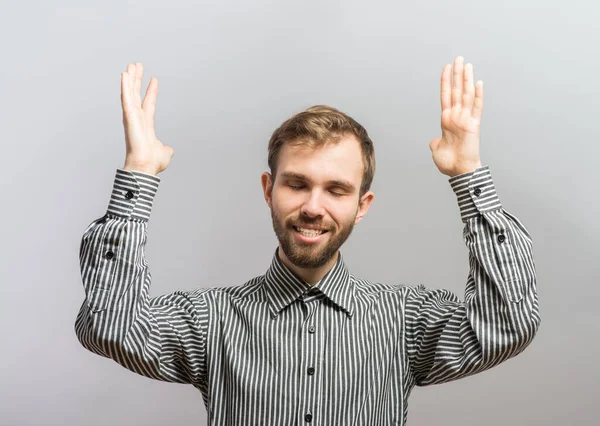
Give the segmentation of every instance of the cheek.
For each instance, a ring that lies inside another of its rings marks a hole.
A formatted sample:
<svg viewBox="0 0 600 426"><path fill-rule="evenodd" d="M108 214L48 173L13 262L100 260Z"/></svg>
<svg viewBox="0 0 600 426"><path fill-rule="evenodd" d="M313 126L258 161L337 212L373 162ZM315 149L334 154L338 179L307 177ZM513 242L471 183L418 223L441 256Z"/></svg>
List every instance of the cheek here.
<svg viewBox="0 0 600 426"><path fill-rule="evenodd" d="M355 218L356 220L357 210L355 205L350 203L347 205L341 206L336 210L332 212L333 217L336 222L341 226L347 227L348 226L354 224Z"/></svg>
<svg viewBox="0 0 600 426"><path fill-rule="evenodd" d="M272 204L275 209L281 214L287 215L296 211L300 211L302 204L302 198L300 197L294 196L294 194L290 194L285 191L280 191L275 193L272 199Z"/></svg>
<svg viewBox="0 0 600 426"><path fill-rule="evenodd" d="M290 216L294 216L299 210L299 208L295 208L292 204L289 203L289 200L283 200L274 198L272 201L272 207L273 211L280 221L285 223L290 220Z"/></svg>
<svg viewBox="0 0 600 426"><path fill-rule="evenodd" d="M325 219L328 223L338 231L342 228L346 228L352 225L355 219L355 209L351 209L348 205L339 203L341 204L335 204L329 207L327 211L328 215Z"/></svg>
<svg viewBox="0 0 600 426"><path fill-rule="evenodd" d="M293 200L288 197L282 196L277 197L273 198L272 202L274 207L279 211L289 211L293 206L294 205Z"/></svg>

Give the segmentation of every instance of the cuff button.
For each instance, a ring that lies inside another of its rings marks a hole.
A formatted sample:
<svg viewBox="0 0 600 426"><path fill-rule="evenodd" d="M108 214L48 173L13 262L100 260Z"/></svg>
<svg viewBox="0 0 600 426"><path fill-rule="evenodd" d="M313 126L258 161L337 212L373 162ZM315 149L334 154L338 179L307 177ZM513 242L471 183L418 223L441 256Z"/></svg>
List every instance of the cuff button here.
<svg viewBox="0 0 600 426"><path fill-rule="evenodd" d="M475 189L474 192L475 195L478 196L480 195L482 191L481 192L481 187L480 189L479 187Z"/></svg>
<svg viewBox="0 0 600 426"><path fill-rule="evenodd" d="M125 195L126 200L127 199L129 199L133 198L134 195L132 191L127 191Z"/></svg>

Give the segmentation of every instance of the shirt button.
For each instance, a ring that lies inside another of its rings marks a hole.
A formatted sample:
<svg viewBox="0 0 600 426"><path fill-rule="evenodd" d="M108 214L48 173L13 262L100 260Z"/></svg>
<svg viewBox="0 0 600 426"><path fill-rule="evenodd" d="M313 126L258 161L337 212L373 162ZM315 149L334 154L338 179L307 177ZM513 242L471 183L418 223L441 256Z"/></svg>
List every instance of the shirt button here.
<svg viewBox="0 0 600 426"><path fill-rule="evenodd" d="M114 253L111 251L107 251L105 255L106 258L110 260L111 259L114 257Z"/></svg>
<svg viewBox="0 0 600 426"><path fill-rule="evenodd" d="M315 326L313 326L311 325L308 330L310 334L311 333L315 333Z"/></svg>
<svg viewBox="0 0 600 426"><path fill-rule="evenodd" d="M134 195L132 191L127 191L125 195L126 200L127 199L129 199L133 198Z"/></svg>
<svg viewBox="0 0 600 426"><path fill-rule="evenodd" d="M479 196L481 193L482 192L480 188L479 187L474 190L474 194L477 196Z"/></svg>
<svg viewBox="0 0 600 426"><path fill-rule="evenodd" d="M312 415L309 413L305 415L305 421L307 422L311 422L312 420Z"/></svg>
<svg viewBox="0 0 600 426"><path fill-rule="evenodd" d="M503 243L504 242L506 238L504 234L500 234L498 237L498 241L501 243Z"/></svg>
<svg viewBox="0 0 600 426"><path fill-rule="evenodd" d="M307 370L308 375L313 375L315 371L316 370L312 367L309 367Z"/></svg>

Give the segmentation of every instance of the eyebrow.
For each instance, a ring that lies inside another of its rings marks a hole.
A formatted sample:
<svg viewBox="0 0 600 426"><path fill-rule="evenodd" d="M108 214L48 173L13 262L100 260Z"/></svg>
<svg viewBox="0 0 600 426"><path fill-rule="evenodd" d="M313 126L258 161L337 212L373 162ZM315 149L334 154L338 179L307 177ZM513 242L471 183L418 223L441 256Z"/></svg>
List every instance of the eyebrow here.
<svg viewBox="0 0 600 426"><path fill-rule="evenodd" d="M350 181L344 180L330 180L325 183L337 186L354 193L355 187ZM292 172L281 172L281 176L285 178L292 178L301 180L310 181L310 179L305 175L300 173Z"/></svg>

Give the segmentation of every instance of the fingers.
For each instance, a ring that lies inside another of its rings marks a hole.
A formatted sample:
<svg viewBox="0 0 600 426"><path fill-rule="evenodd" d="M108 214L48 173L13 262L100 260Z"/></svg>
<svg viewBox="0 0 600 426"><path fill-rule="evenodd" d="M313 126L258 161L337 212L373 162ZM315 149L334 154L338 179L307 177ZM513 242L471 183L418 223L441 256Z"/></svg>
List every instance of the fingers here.
<svg viewBox="0 0 600 426"><path fill-rule="evenodd" d="M446 64L443 69L441 77L441 91L440 89L441 105L442 111L451 108L451 73L452 67L450 64Z"/></svg>
<svg viewBox="0 0 600 426"><path fill-rule="evenodd" d="M141 96L141 86L143 74L143 64L137 62L134 64L127 64L127 70L121 74L121 100L123 108L129 110L134 107L139 107L140 109L142 105Z"/></svg>
<svg viewBox="0 0 600 426"><path fill-rule="evenodd" d="M134 64L128 64L127 68L128 88L128 95L131 102L130 105L133 106L134 104L134 80L136 69L134 68L136 68Z"/></svg>
<svg viewBox="0 0 600 426"><path fill-rule="evenodd" d="M463 88L463 63L464 59L460 56L455 58L454 65L453 79L452 96L452 106L460 105L462 100Z"/></svg>
<svg viewBox="0 0 600 426"><path fill-rule="evenodd" d="M463 75L463 84L462 103L462 107L468 109L470 112L473 102L474 94L475 90L473 82L473 67L471 63L465 64Z"/></svg>
<svg viewBox="0 0 600 426"><path fill-rule="evenodd" d="M121 100L123 112L125 114L131 110L131 99L130 78L128 72L122 72L121 77Z"/></svg>
<svg viewBox="0 0 600 426"><path fill-rule="evenodd" d="M155 111L157 94L158 90L158 81L156 78L152 77L148 86L144 99L143 103L142 108L147 119L148 127L154 129L154 115Z"/></svg>
<svg viewBox="0 0 600 426"><path fill-rule="evenodd" d="M143 65L137 61L135 65L134 84L134 101L136 106L141 107L141 87L143 72Z"/></svg>
<svg viewBox="0 0 600 426"><path fill-rule="evenodd" d="M442 72L441 83L441 100L442 110L456 106L464 108L463 112L470 111L471 116L480 120L483 112L483 82L480 80L474 85L474 75L473 66L470 62L464 65L464 58L458 55L455 59L453 68L450 64L446 64ZM452 84L450 81L450 75L452 75Z"/></svg>
<svg viewBox="0 0 600 426"><path fill-rule="evenodd" d="M483 87L483 83L480 79L475 86L475 94L472 111L471 113L472 117L477 118L475 119L481 120L482 115L483 111L483 96L484 92Z"/></svg>

